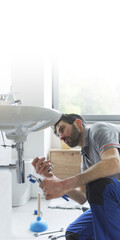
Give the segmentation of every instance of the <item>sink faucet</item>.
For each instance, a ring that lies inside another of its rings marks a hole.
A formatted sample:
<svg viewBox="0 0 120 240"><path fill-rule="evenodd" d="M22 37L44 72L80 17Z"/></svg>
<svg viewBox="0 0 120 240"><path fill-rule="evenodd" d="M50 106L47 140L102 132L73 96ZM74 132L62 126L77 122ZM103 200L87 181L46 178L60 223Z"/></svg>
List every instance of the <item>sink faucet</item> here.
<svg viewBox="0 0 120 240"><path fill-rule="evenodd" d="M15 98L13 93L10 93L6 94L0 94L0 103L3 104L8 103L6 104L13 105L17 105L22 104L22 100L20 99L15 99Z"/></svg>
<svg viewBox="0 0 120 240"><path fill-rule="evenodd" d="M22 100L20 99L16 99L18 100L13 100L15 101L8 103L11 105L17 104L18 105L22 104Z"/></svg>

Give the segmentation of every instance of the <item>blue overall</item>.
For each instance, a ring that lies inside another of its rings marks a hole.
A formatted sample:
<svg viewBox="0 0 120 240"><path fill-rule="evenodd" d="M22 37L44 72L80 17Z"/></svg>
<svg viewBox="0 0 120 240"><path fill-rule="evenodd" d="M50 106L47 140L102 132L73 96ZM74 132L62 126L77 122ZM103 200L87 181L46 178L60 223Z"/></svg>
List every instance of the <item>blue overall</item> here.
<svg viewBox="0 0 120 240"><path fill-rule="evenodd" d="M66 231L66 239L75 240L75 239L82 240L119 240L120 238L120 181L114 178L102 178L88 184L87 187L87 198L90 205L90 209L85 212L77 218L74 222L69 225Z"/></svg>

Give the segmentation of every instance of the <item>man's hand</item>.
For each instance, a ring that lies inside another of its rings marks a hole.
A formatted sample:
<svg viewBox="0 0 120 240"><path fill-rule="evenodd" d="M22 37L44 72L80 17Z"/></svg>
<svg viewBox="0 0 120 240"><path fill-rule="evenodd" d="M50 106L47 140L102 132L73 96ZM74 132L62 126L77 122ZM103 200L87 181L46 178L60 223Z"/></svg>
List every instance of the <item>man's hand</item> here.
<svg viewBox="0 0 120 240"><path fill-rule="evenodd" d="M53 175L53 173L51 172L49 172L49 170L52 165L50 161L51 160L45 160L44 156L43 158L40 158L36 157L32 162L32 164L37 174L39 174L45 177L52 177Z"/></svg>
<svg viewBox="0 0 120 240"><path fill-rule="evenodd" d="M48 200L49 200L53 198L57 198L63 196L64 194L64 190L63 183L64 181L58 178L54 177L50 178L46 178L40 183L40 187L41 187L44 193L44 195L47 201Z"/></svg>

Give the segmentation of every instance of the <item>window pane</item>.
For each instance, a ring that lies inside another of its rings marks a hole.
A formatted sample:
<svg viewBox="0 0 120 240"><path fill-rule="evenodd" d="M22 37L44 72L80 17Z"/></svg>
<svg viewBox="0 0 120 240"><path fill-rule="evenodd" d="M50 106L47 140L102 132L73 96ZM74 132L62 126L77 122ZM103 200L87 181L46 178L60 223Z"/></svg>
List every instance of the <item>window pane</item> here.
<svg viewBox="0 0 120 240"><path fill-rule="evenodd" d="M108 79L104 76L99 78L98 76L88 77L84 76L80 76L80 73L76 74L76 70L74 75L70 68L69 71L64 71L66 70L59 66L59 110L64 113L77 112L75 113L82 114L100 114L98 115L105 114L120 114L120 80L118 79Z"/></svg>

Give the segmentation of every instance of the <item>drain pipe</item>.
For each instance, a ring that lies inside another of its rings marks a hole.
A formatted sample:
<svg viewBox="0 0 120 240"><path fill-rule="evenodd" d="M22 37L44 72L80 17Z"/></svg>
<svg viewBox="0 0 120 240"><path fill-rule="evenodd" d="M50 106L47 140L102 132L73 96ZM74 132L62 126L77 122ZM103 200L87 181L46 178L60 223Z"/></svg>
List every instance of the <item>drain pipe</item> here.
<svg viewBox="0 0 120 240"><path fill-rule="evenodd" d="M16 166L17 180L18 183L25 183L25 166L23 158L24 145L23 142L21 143L16 143L16 147L18 158L18 160L16 162Z"/></svg>
<svg viewBox="0 0 120 240"><path fill-rule="evenodd" d="M25 166L23 158L24 144L23 142L19 142L21 143L17 143L14 145L8 146L10 145L4 145L6 144L2 145L2 146L6 148L7 147L9 147L16 148L17 152L17 156L18 156L16 163L17 164L1 165L0 166L0 170L9 170L16 169L17 184L18 183L25 183Z"/></svg>

